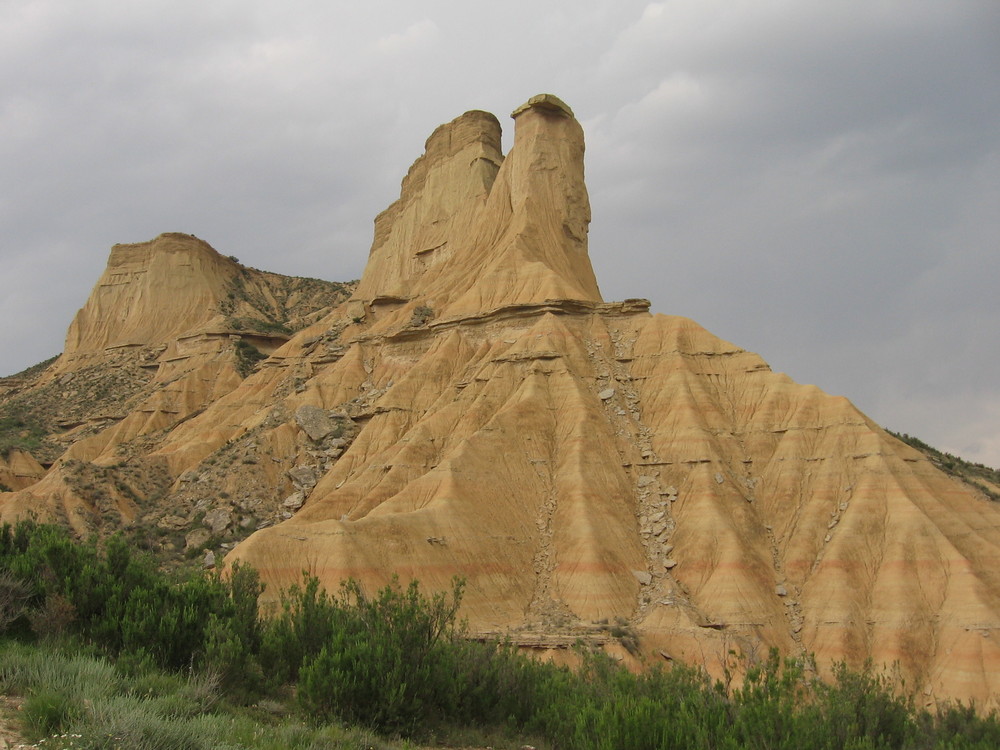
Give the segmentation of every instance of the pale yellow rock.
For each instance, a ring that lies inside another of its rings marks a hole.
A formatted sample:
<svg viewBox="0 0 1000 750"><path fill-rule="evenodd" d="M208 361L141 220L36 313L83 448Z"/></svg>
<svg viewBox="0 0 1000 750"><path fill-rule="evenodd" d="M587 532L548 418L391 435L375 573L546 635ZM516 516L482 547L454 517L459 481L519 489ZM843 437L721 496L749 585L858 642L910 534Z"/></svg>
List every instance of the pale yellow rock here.
<svg viewBox="0 0 1000 750"><path fill-rule="evenodd" d="M411 171L461 175L445 194L462 196L464 209L437 208L456 220L430 242L394 241L382 226L357 296L376 312L358 353L376 378L388 368L394 385L374 402L375 414L293 520L251 536L232 556L259 565L275 589L296 579L306 560L328 586L348 575L379 586L394 572L442 589L454 573L469 579L466 613L480 629L525 624L550 599L560 602L577 622L621 616L637 624L647 647L719 664L731 647L777 648L794 655L816 652L824 668L838 660L894 665L910 684L933 684L934 693L990 704L1000 685L994 642L980 635L1000 625L997 507L936 471L928 462L881 431L847 401L773 373L760 358L713 336L691 321L602 306L586 253L587 200L582 181L582 138L573 117L562 109L528 106L517 111L515 144L493 181L465 170L476 160L431 149ZM498 137L492 120L474 112L447 125L495 165ZM346 358L316 374L315 392L337 393L327 409L350 391L350 360ZM417 303L432 307L440 316L418 335L393 339ZM645 509L671 517L660 537L641 535L638 519ZM412 207L434 197L404 184L400 203ZM418 270L405 277L380 271L393 258ZM801 596L787 608L775 585L781 580ZM421 270L414 259L449 248ZM634 413L612 406L620 396L636 404ZM481 138L470 134L470 119L488 130ZM552 299L575 300L574 305L544 305ZM840 521L824 542L833 513ZM381 295L399 301L371 305ZM921 593L931 576L933 595Z"/></svg>
<svg viewBox="0 0 1000 750"><path fill-rule="evenodd" d="M190 235L172 233L164 234L149 242L113 246L105 271L84 307L77 314L68 331L62 361L68 363L87 354L100 353L111 347L144 346L152 343L173 341L184 334L192 335L206 330L214 323L221 328L223 320L217 308L218 302L225 297L227 283L238 273L239 265L215 252L208 244Z"/></svg>
<svg viewBox="0 0 1000 750"><path fill-rule="evenodd" d="M480 314L500 307L562 299L601 301L601 297L586 249L590 207L583 177L584 133L574 118L545 106L527 105L518 112L513 149L505 159L500 153L500 127L494 116L472 111L437 129L427 143L426 152L411 168L402 186L400 199L378 217L369 263L355 295L373 314L377 331L410 316L412 308L404 303L419 298L443 320Z"/></svg>
<svg viewBox="0 0 1000 750"><path fill-rule="evenodd" d="M520 628L552 643L615 617L629 622L648 656L698 662L717 674L734 651L764 653L773 645L787 655L815 654L822 671L841 659L858 668L867 659L926 694L995 708L1000 690L1000 509L979 492L941 473L921 454L892 438L845 400L773 372L758 356L718 338L687 318L650 314L644 300L603 303L587 254L588 199L583 180L583 132L567 106L547 94L516 110L514 146L505 158L500 152L500 127L493 115L472 111L437 129L403 182L399 199L378 217L367 269L352 298L278 347L259 372L241 381L207 353L171 388L156 392L118 424L75 445L72 457L108 465L122 445L136 453L129 466L165 471L170 485L165 502L190 502L210 476L233 497L258 492L291 518L252 533L227 557L259 568L272 601L307 569L331 589L351 575L369 589L388 583L394 574L440 591L458 574L469 582L463 612L475 631ZM101 320L112 303L96 303L70 330L79 352L179 332L127 315L116 323ZM0 502L4 519L47 504L84 523L85 508L59 464L44 479ZM216 460L235 447L254 459L219 474ZM330 423L308 434L300 422L318 408ZM211 333L212 320L190 318L183 329ZM206 273L224 273L225 263L204 261ZM163 517L172 528L185 520L179 511ZM327 429L351 425L342 438Z"/></svg>
<svg viewBox="0 0 1000 750"><path fill-rule="evenodd" d="M0 484L12 490L18 490L35 483L45 474L45 470L30 453L19 450L13 450L6 456L0 455Z"/></svg>
<svg viewBox="0 0 1000 750"><path fill-rule="evenodd" d="M0 464L0 482L19 493L0 500L0 517L7 519L30 512L46 517L67 518L81 534L94 530L88 524L110 513L131 524L139 511L133 498L108 473L85 470L79 466L119 466L127 455L138 458L160 444L167 433L241 385L239 346L248 345L264 356L271 354L289 339L292 327L301 328L324 316L348 295L350 287L315 280L287 277L243 267L235 259L222 256L203 241L187 234L167 233L145 243L114 246L103 275L69 328L65 352L30 383L19 380L0 392L0 409L9 393L16 402L14 413L47 409L56 427L45 450L52 455L54 442L65 446L50 473L15 452L10 458L17 465ZM169 460L159 457L133 468L144 491L159 495ZM188 454L206 458L219 444L203 438L188 445ZM71 419L62 413L70 405Z"/></svg>

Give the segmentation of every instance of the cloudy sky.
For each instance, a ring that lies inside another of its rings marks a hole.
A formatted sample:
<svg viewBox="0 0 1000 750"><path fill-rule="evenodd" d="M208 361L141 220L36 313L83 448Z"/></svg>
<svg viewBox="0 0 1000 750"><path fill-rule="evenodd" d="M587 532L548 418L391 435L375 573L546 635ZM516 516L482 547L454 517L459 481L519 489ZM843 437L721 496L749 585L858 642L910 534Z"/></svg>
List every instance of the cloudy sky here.
<svg viewBox="0 0 1000 750"><path fill-rule="evenodd" d="M189 231L253 267L343 281L361 275L375 215L398 195L399 182L434 127L469 109L486 109L502 117L535 93L552 92L573 106L587 133L587 176L593 209L591 255L605 298L650 297L655 312L690 316L723 338L762 354L775 369L851 399L878 422L974 460L1000 466L1000 4L995 0L512 0L501 3L443 0L292 0L1 0L0 25L0 374L9 374L60 351L66 327L98 278L112 243L144 241L164 231Z"/></svg>

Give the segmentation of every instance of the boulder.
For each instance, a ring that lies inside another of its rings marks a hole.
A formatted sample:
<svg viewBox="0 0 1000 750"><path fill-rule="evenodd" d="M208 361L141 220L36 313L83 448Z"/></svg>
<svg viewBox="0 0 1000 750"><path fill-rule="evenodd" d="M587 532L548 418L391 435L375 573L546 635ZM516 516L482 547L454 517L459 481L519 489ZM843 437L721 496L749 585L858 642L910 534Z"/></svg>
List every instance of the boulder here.
<svg viewBox="0 0 1000 750"><path fill-rule="evenodd" d="M202 547L211 539L211 534L207 529L201 528L193 530L185 535L185 551Z"/></svg>
<svg viewBox="0 0 1000 750"><path fill-rule="evenodd" d="M300 490L310 490L317 484L318 478L317 473L314 467L306 465L302 465L289 470L288 475L295 487Z"/></svg>
<svg viewBox="0 0 1000 750"><path fill-rule="evenodd" d="M306 404L297 409L295 415L296 424L305 432L312 441L317 442L321 441L335 430L336 424L322 408Z"/></svg>
<svg viewBox="0 0 1000 750"><path fill-rule="evenodd" d="M211 530L212 535L219 536L224 534L233 521L232 514L228 510L221 508L217 508L207 512L202 523Z"/></svg>

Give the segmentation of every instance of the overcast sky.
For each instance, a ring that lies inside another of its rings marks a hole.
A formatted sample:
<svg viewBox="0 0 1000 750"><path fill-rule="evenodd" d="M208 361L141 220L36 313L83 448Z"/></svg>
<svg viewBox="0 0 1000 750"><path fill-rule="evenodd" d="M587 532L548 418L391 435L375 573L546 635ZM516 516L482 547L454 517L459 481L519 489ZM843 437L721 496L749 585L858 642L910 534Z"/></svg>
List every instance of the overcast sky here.
<svg viewBox="0 0 1000 750"><path fill-rule="evenodd" d="M102 271L112 244L147 240L166 230L193 233L249 265L282 273L342 280L360 277L370 243L373 217L398 196L399 182L434 127L472 108L498 114L510 144L510 111L537 92L555 93L573 107L587 134L587 181L592 202L591 256L606 300L648 296L655 312L689 316L723 338L761 354L775 370L847 397L879 423L971 459L1000 466L1000 3L995 0L556 0L458 1L374 0L365 3L327 0L1 0L0 25L0 374L10 374L60 351L67 326Z"/></svg>

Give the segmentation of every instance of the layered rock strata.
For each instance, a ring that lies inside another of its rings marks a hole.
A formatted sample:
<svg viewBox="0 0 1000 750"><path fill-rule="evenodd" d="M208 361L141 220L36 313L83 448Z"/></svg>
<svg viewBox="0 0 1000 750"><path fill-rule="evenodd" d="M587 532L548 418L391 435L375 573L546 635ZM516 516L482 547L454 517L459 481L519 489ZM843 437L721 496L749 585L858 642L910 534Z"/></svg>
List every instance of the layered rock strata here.
<svg viewBox="0 0 1000 750"><path fill-rule="evenodd" d="M504 632L530 647L560 646L582 637L624 654L624 647L648 660L684 659L718 669L732 652L815 655L822 670L841 659L856 667L869 658L927 701L962 698L990 708L1000 692L1000 565L1000 508L974 489L941 473L924 456L886 433L845 400L774 372L757 356L718 338L684 317L649 314L646 301L603 302L587 254L588 199L583 179L583 132L567 105L544 94L515 111L514 146L502 156L498 121L486 112L470 112L437 129L403 182L400 198L378 217L368 266L352 297L275 349L258 370L166 424L139 451L140 428L109 427L76 453L76 470L106 461L119 444L134 447L123 464L163 494L157 504L136 500L133 518L191 535L195 519L229 547L256 527L228 556L260 568L271 597L309 571L331 589L349 575L373 589L397 575L442 590L456 574L469 582L463 612L479 632ZM65 470L4 498L4 518L40 506L67 487ZM95 347L134 340L143 324L125 317L115 331L87 315ZM262 503L273 509L262 522L251 511Z"/></svg>
<svg viewBox="0 0 1000 750"><path fill-rule="evenodd" d="M295 331L322 318L346 298L353 286L280 275L243 267L235 258L222 256L205 242L188 234L166 233L148 242L113 246L104 272L68 330L64 352L53 363L26 376L0 380L0 417L10 416L14 431L32 435L34 447L0 454L0 484L16 493L0 497L0 513L5 519L31 513L67 522L81 534L140 521L150 498L169 503L162 461L147 456L174 427L198 413L235 388L270 353L289 340Z"/></svg>

